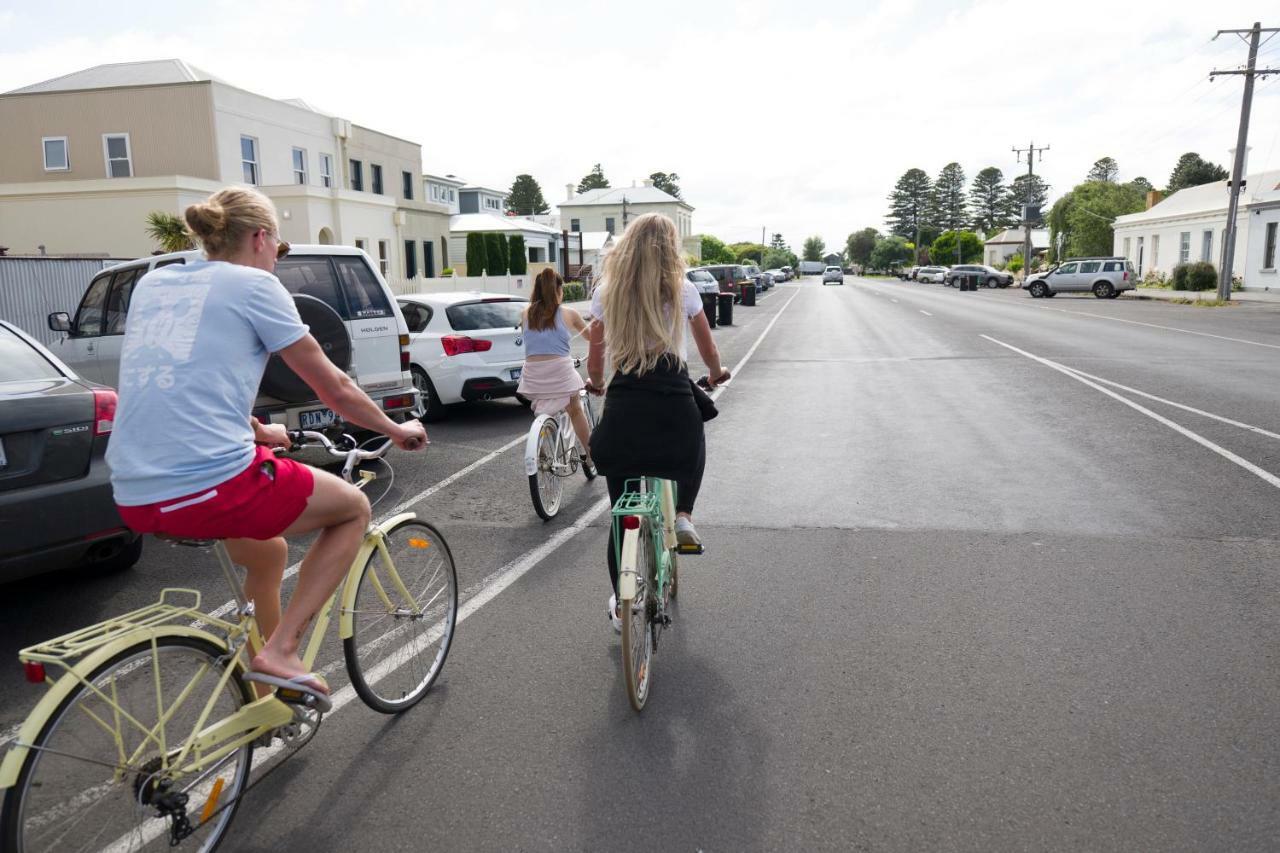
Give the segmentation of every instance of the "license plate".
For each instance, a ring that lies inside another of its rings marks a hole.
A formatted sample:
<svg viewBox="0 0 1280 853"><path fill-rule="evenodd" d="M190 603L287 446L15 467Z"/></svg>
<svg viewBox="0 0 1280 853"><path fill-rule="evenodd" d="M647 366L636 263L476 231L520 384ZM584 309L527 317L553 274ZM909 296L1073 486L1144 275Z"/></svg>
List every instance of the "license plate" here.
<svg viewBox="0 0 1280 853"><path fill-rule="evenodd" d="M510 371L512 380L515 381L520 379L522 374L522 368L515 368Z"/></svg>
<svg viewBox="0 0 1280 853"><path fill-rule="evenodd" d="M299 413L299 424L301 429L313 429L331 426L336 423L337 419L336 415L331 409L325 408L319 409L303 411Z"/></svg>

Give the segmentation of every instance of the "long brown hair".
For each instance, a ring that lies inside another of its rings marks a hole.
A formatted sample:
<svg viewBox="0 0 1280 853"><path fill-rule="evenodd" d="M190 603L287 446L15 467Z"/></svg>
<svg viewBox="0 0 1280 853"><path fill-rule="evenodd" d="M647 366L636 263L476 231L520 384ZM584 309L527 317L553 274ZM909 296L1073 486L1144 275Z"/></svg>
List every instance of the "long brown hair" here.
<svg viewBox="0 0 1280 853"><path fill-rule="evenodd" d="M606 257L604 268L605 291L603 297L605 333L614 368L620 372L643 374L652 371L665 352L680 352L685 322L680 312L685 269L678 234L672 220L662 214L650 213L634 219Z"/></svg>
<svg viewBox="0 0 1280 853"><path fill-rule="evenodd" d="M538 274L530 303L527 310L526 325L527 330L545 330L554 327L556 313L561 302L560 295L564 280L553 268L547 268Z"/></svg>

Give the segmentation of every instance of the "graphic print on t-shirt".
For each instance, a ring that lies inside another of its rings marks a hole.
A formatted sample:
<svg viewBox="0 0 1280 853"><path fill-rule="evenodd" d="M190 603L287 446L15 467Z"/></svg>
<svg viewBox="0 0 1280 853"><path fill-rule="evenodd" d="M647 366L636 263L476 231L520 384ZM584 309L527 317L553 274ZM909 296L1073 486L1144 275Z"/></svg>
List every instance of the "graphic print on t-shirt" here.
<svg viewBox="0 0 1280 853"><path fill-rule="evenodd" d="M153 382L160 388L172 387L173 377L172 366L189 360L193 351L200 322L211 286L210 275L198 273L188 276L181 284L166 284L143 289L136 294L130 309L130 332L137 328L137 333L127 335L122 351L120 379L121 387L143 387ZM145 359L130 358L145 353ZM130 363L146 365L133 368Z"/></svg>

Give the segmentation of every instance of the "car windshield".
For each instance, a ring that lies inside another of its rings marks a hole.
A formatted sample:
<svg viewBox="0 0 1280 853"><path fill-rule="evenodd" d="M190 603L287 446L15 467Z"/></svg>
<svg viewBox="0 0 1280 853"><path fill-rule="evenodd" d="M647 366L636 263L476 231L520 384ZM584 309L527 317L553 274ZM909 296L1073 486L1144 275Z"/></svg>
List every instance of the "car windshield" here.
<svg viewBox="0 0 1280 853"><path fill-rule="evenodd" d="M840 268L835 266L828 266L825 271L840 271Z"/></svg>
<svg viewBox="0 0 1280 853"><path fill-rule="evenodd" d="M715 278L708 272L700 270L696 270L688 272L688 277L691 281L700 282L714 282Z"/></svg>
<svg viewBox="0 0 1280 853"><path fill-rule="evenodd" d="M36 379L52 379L61 377L61 373L35 349L24 340L5 327L0 327L0 382L26 381Z"/></svg>
<svg viewBox="0 0 1280 853"><path fill-rule="evenodd" d="M446 308L446 315L454 331L468 331L515 327L521 323L521 315L528 302L521 300L504 299L500 300L455 304Z"/></svg>

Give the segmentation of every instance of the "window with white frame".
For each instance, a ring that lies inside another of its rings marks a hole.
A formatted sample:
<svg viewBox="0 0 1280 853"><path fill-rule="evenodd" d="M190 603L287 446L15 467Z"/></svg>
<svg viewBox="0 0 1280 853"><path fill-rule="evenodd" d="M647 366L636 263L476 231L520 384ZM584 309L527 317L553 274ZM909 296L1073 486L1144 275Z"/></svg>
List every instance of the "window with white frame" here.
<svg viewBox="0 0 1280 853"><path fill-rule="evenodd" d="M1264 244L1263 263L1263 268L1269 270L1274 270L1276 266L1277 232L1279 223L1275 222L1271 222L1266 225Z"/></svg>
<svg viewBox="0 0 1280 853"><path fill-rule="evenodd" d="M450 202L456 201L455 191L453 189L449 189L448 194L448 198Z"/></svg>
<svg viewBox="0 0 1280 853"><path fill-rule="evenodd" d="M242 160L243 181L248 184L256 186L259 182L258 143L255 138L247 136L241 136L240 141Z"/></svg>
<svg viewBox="0 0 1280 853"><path fill-rule="evenodd" d="M44 171L69 171L68 139L64 136L59 137L42 137Z"/></svg>
<svg viewBox="0 0 1280 853"><path fill-rule="evenodd" d="M572 218L570 221L570 232L581 232L580 220L576 218Z"/></svg>
<svg viewBox="0 0 1280 853"><path fill-rule="evenodd" d="M333 183L332 158L330 154L321 153L319 156L321 185L326 188L331 188Z"/></svg>
<svg viewBox="0 0 1280 853"><path fill-rule="evenodd" d="M377 164L370 164L371 176L371 189L374 194L384 194L382 165Z"/></svg>
<svg viewBox="0 0 1280 853"><path fill-rule="evenodd" d="M414 181L412 172L407 171L402 171L403 197L407 200L413 200L414 196L413 185Z"/></svg>
<svg viewBox="0 0 1280 853"><path fill-rule="evenodd" d="M496 210L500 210L500 200L492 197L486 197L484 200L485 206L490 209Z"/></svg>
<svg viewBox="0 0 1280 853"><path fill-rule="evenodd" d="M131 154L129 136L126 132L119 134L104 134L103 141L106 175L110 178L132 177Z"/></svg>
<svg viewBox="0 0 1280 853"><path fill-rule="evenodd" d="M1190 258L1191 238L1191 232L1180 232L1179 243L1179 263L1182 264L1188 263Z"/></svg>
<svg viewBox="0 0 1280 853"><path fill-rule="evenodd" d="M303 185L307 184L307 157L305 149L294 147L292 150L292 163L294 182L299 185Z"/></svg>
<svg viewBox="0 0 1280 853"><path fill-rule="evenodd" d="M1152 236L1152 255L1151 266L1154 268L1159 266L1160 242L1160 234L1156 234Z"/></svg>
<svg viewBox="0 0 1280 853"><path fill-rule="evenodd" d="M379 266L380 271L384 278L389 277L389 241L385 240L378 240Z"/></svg>
<svg viewBox="0 0 1280 853"><path fill-rule="evenodd" d="M1200 260L1206 262L1211 262L1212 258L1212 253L1213 231L1211 230L1204 230L1202 234L1202 246L1200 256Z"/></svg>

